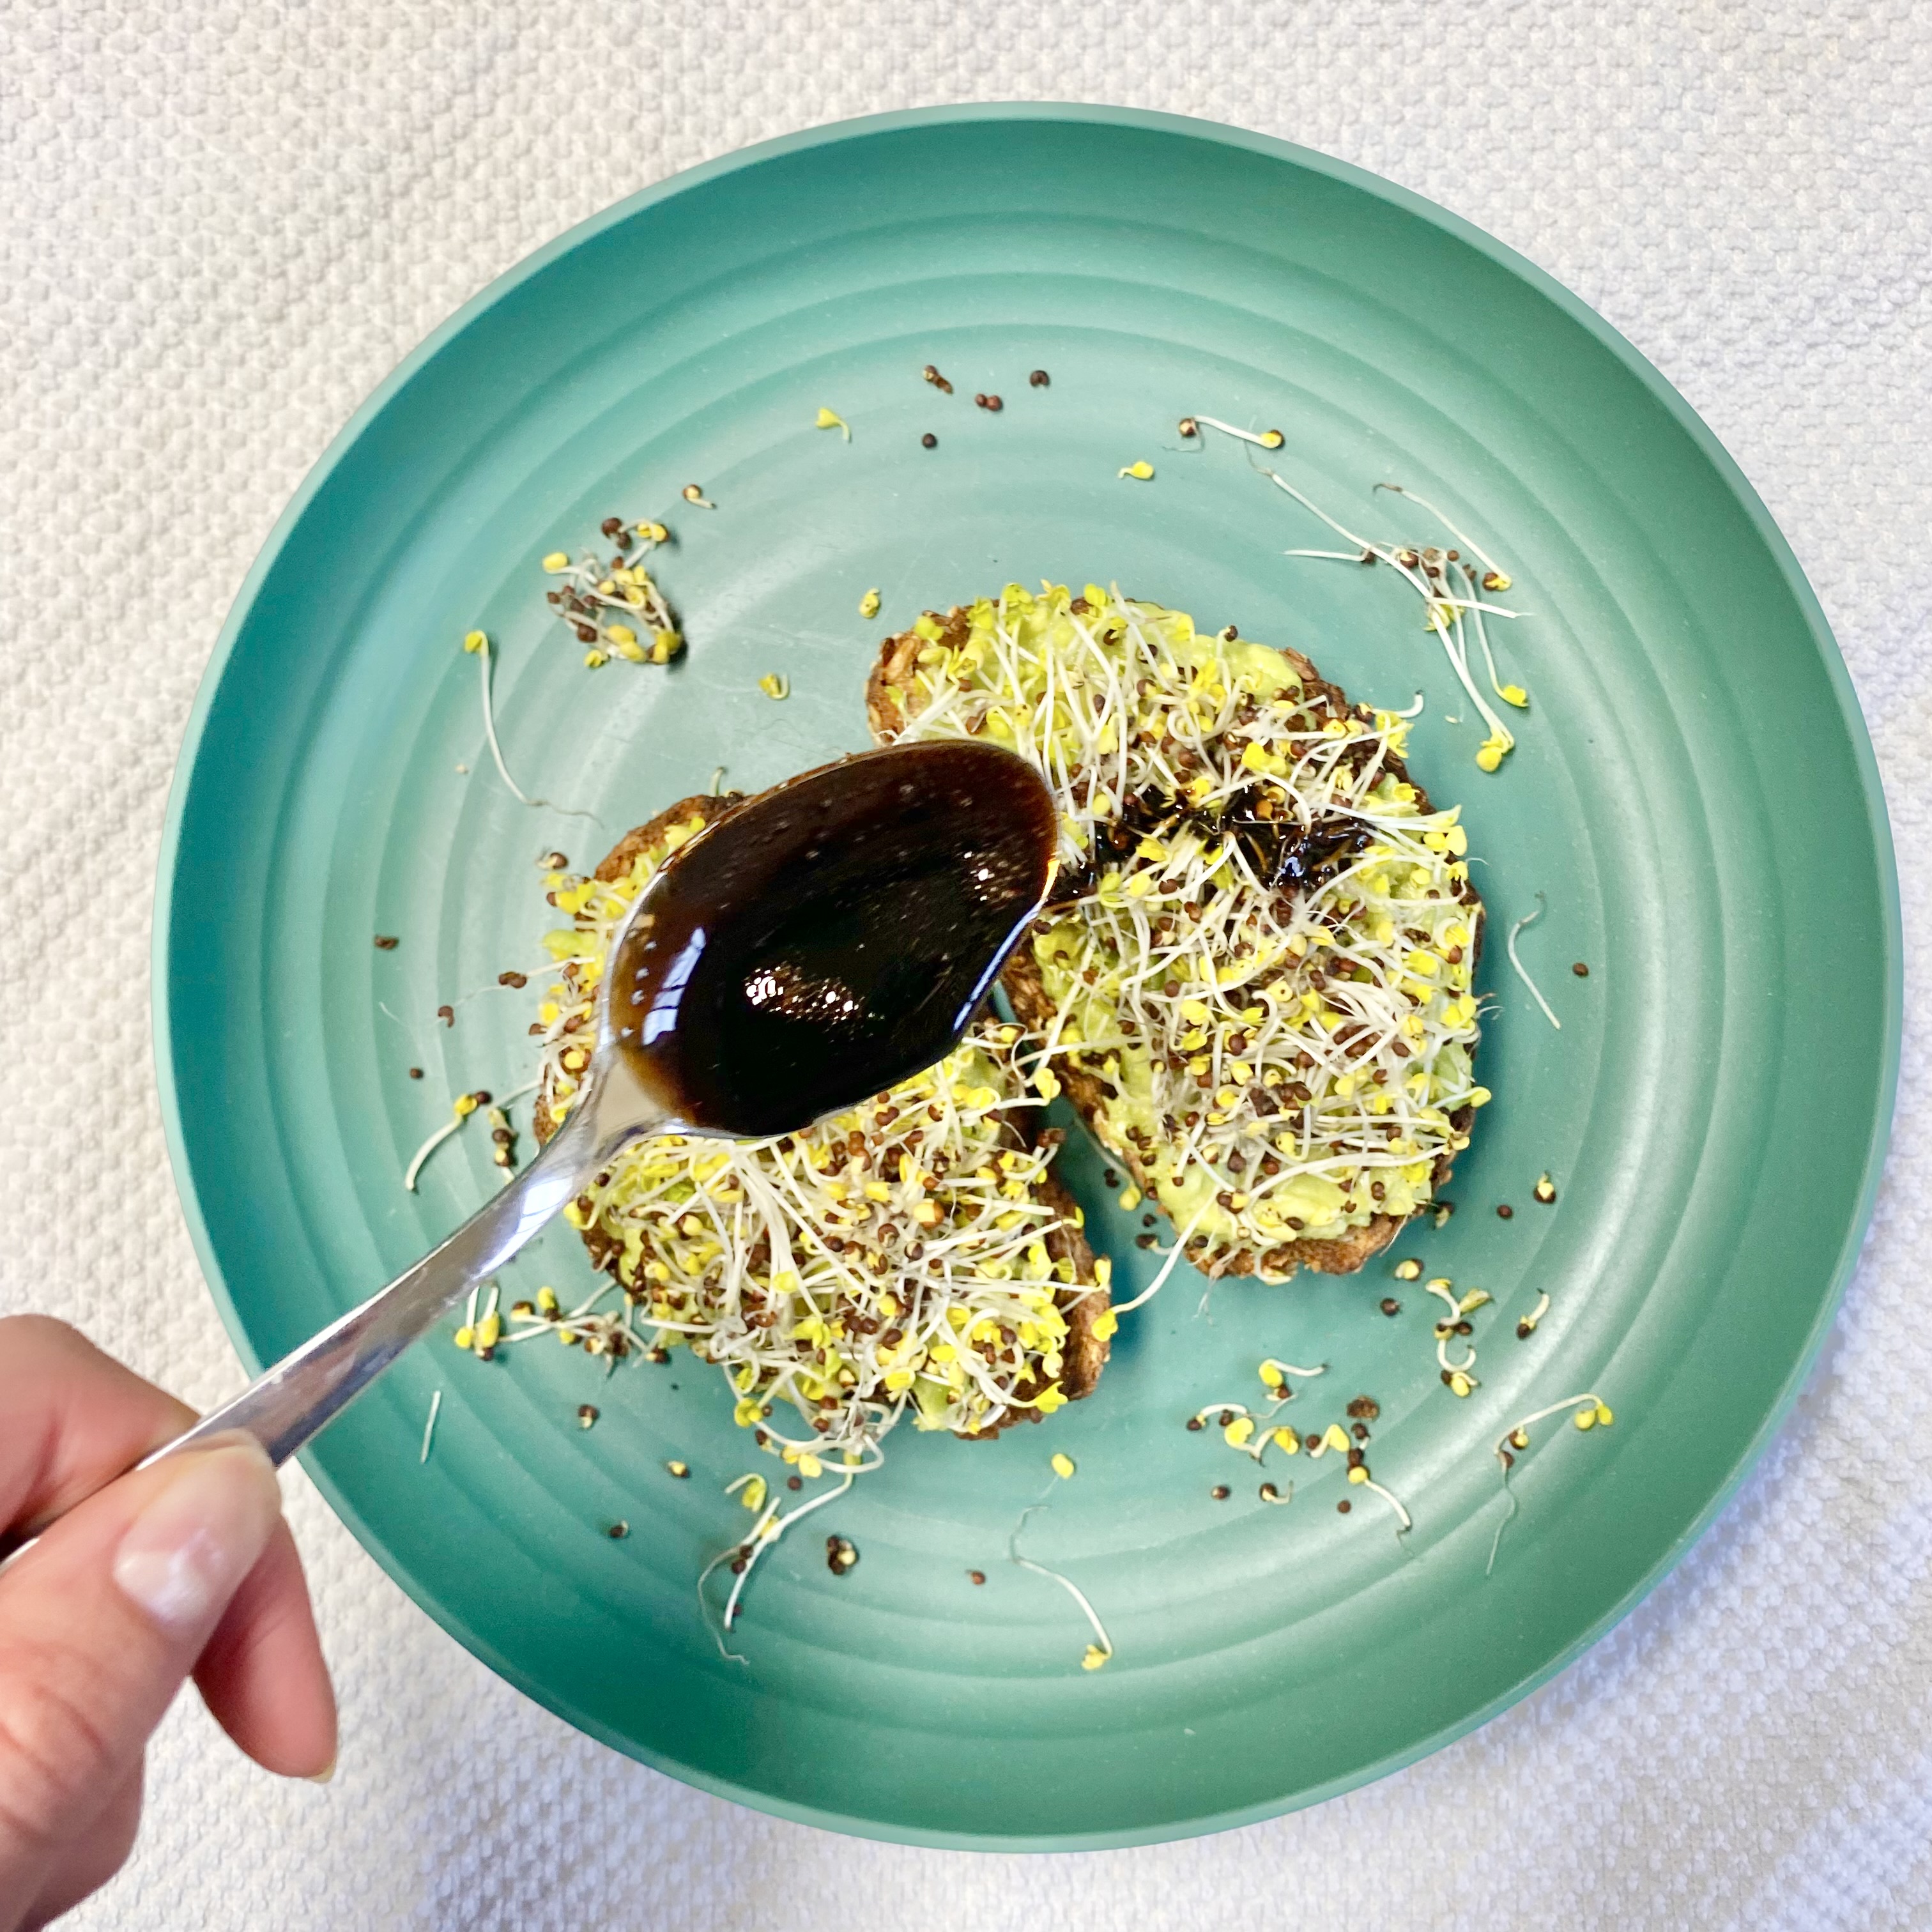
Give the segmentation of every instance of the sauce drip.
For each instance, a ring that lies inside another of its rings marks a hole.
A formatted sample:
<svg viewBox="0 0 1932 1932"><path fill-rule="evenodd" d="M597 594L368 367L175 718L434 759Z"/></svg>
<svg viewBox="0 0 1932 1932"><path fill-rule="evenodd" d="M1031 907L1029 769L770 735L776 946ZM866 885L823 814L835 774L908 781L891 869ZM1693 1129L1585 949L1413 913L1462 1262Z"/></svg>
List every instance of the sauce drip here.
<svg viewBox="0 0 1932 1932"><path fill-rule="evenodd" d="M646 1088L687 1127L745 1138L791 1132L922 1071L950 1052L1046 898L1053 876L1057 824L1051 794L1024 760L996 746L946 741L864 753L786 782L716 820L658 874L610 966L608 1024L616 1047Z"/></svg>
<svg viewBox="0 0 1932 1932"><path fill-rule="evenodd" d="M1107 868L1126 866L1141 840L1149 835L1167 837L1183 829L1194 830L1210 846L1225 834L1234 836L1256 878L1269 890L1296 892L1327 882L1370 847L1376 835L1360 819L1334 812L1305 826L1291 817L1262 817L1258 808L1264 792L1250 785L1210 811L1187 806L1168 794L1152 791L1130 796L1118 818L1093 826L1088 860L1078 872L1062 874L1054 888L1055 905L1065 905L1093 894Z"/></svg>

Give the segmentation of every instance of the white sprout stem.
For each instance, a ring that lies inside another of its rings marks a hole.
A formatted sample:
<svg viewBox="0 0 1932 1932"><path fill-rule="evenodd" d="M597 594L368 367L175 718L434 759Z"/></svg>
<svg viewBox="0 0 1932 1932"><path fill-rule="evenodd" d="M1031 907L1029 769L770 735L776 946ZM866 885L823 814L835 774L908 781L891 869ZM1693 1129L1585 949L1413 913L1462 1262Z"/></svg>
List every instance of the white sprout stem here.
<svg viewBox="0 0 1932 1932"><path fill-rule="evenodd" d="M1532 994L1554 1029L1560 1030L1562 1024L1521 962L1517 952L1517 936L1524 928L1541 917L1546 908L1543 893L1538 892L1537 910L1517 920L1511 927L1506 944L1506 951L1512 968Z"/></svg>
<svg viewBox="0 0 1932 1932"><path fill-rule="evenodd" d="M1496 1528L1485 1568L1486 1577L1492 1574L1499 1548L1502 1535L1517 1514L1520 1506L1515 1495L1508 1482L1508 1469L1505 1466L1503 1470L1503 1486L1508 1507Z"/></svg>
<svg viewBox="0 0 1932 1932"><path fill-rule="evenodd" d="M776 1501L754 1533L745 1569L736 1576L722 1617L723 1628L728 1631L734 1626L742 1593L760 1556L780 1540L787 1530L800 1520L847 1494L860 1470L848 1468L839 1485L781 1516L773 1516L778 1506Z"/></svg>
<svg viewBox="0 0 1932 1932"><path fill-rule="evenodd" d="M1478 640L1484 657L1492 690L1505 702L1510 702L1499 679L1483 619L1483 608L1479 604L1472 604L1469 607ZM1466 583L1473 591L1476 586L1475 576L1466 564L1458 565Z"/></svg>
<svg viewBox="0 0 1932 1932"><path fill-rule="evenodd" d="M1601 1397L1592 1390L1548 1406L1519 1420L1498 1437L1492 1450L1498 1462L1502 1486L1509 1507L1496 1528L1485 1569L1485 1576L1492 1573L1502 1534L1520 1508L1510 1482L1511 1462L1508 1453L1511 1437L1552 1416L1573 1410L1601 1406Z"/></svg>
<svg viewBox="0 0 1932 1932"><path fill-rule="evenodd" d="M1265 1414L1252 1410L1238 1400L1208 1404L1196 1412L1193 1420L1204 1424L1209 1418L1244 1418L1251 1419L1263 1427L1264 1433L1253 1446L1242 1444L1232 1445L1258 1458L1259 1450L1264 1447L1268 1438L1265 1432L1276 1416L1290 1398L1289 1392L1280 1394Z"/></svg>
<svg viewBox="0 0 1932 1932"><path fill-rule="evenodd" d="M1394 1510L1400 1522L1399 1534L1407 1533L1412 1527L1412 1521L1408 1513L1400 1501L1390 1491L1371 1478L1365 1478L1361 1486L1369 1489L1383 1498Z"/></svg>
<svg viewBox="0 0 1932 1932"><path fill-rule="evenodd" d="M532 800L521 790L510 773L500 747L494 716L492 692L492 647L486 635L478 646L481 686L482 714L487 741L497 770L506 786L525 806L549 806L548 800Z"/></svg>
<svg viewBox="0 0 1932 1932"><path fill-rule="evenodd" d="M1496 1440L1492 1450L1507 1480L1509 1466L1504 1460L1505 1450L1510 1447L1511 1437L1552 1416L1575 1409L1603 1406L1600 1396L1591 1390L1548 1406L1524 1418L1502 1432Z"/></svg>
<svg viewBox="0 0 1932 1932"><path fill-rule="evenodd" d="M1133 1311L1154 1298L1164 1286L1182 1256L1187 1240L1207 1211L1208 1203L1204 1202L1178 1237L1173 1247L1168 1252L1166 1259L1151 1282L1141 1293L1126 1303L1115 1306L1112 1312L1117 1316Z"/></svg>
<svg viewBox="0 0 1932 1932"><path fill-rule="evenodd" d="M1304 1367L1283 1362L1276 1358L1269 1358L1262 1366L1274 1367L1285 1375L1311 1378L1326 1373L1327 1364L1311 1367Z"/></svg>
<svg viewBox="0 0 1932 1932"><path fill-rule="evenodd" d="M1274 470L1264 469L1261 472L1340 536L1394 567L1424 598L1430 614L1430 626L1437 634L1457 678L1492 732L1506 748L1514 748L1514 736L1493 711L1476 686L1468 670L1466 655L1442 613L1452 612L1460 632L1462 611L1466 607L1513 619L1521 614L1448 596L1414 574L1391 549L1379 547L1356 535L1323 511Z"/></svg>
<svg viewBox="0 0 1932 1932"><path fill-rule="evenodd" d="M1290 548L1279 553L1285 557L1341 561L1360 566L1379 561L1391 565L1400 574L1408 575L1405 568L1396 560L1392 548L1384 549L1366 543L1359 553L1309 548ZM1528 614L1474 599L1454 597L1429 590L1411 579L1412 586L1432 602L1455 610L1466 609L1512 620Z"/></svg>
<svg viewBox="0 0 1932 1932"><path fill-rule="evenodd" d="M1438 508L1400 483L1378 483L1376 489L1402 495L1436 518L1458 542L1475 554L1490 570L1500 574L1508 574L1475 542L1453 524Z"/></svg>
<svg viewBox="0 0 1932 1932"><path fill-rule="evenodd" d="M406 1171L403 1183L406 1191L416 1192L416 1181L426 1162L438 1148L460 1130L470 1114L466 1114L453 1118L432 1133L417 1150ZM541 1081L534 1078L491 1102L497 1107L505 1107L536 1090ZM473 1324L475 1316L472 1303L470 1319ZM484 1111L480 1107L470 1110L473 1113Z"/></svg>
<svg viewBox="0 0 1932 1932"><path fill-rule="evenodd" d="M1094 1634L1099 1648L1110 1659L1114 1654L1114 1648L1106 1629L1088 1598L1070 1579L1056 1570L1018 1555L1016 1540L1034 1510L1045 1505L1036 1504L1024 1511L1009 1540L1009 1558L1016 1565L1057 1582L1067 1592L1082 1610Z"/></svg>
<svg viewBox="0 0 1932 1932"><path fill-rule="evenodd" d="M1436 632L1460 682L1496 738L1509 748L1514 748L1514 736L1490 705L1474 682L1468 668L1466 646L1462 639L1462 606L1458 601L1435 597L1432 602L1430 627ZM1441 613L1444 608L1453 612L1454 627L1444 621Z"/></svg>
<svg viewBox="0 0 1932 1932"><path fill-rule="evenodd" d="M1210 416L1197 415L1193 418L1194 422L1256 446L1271 450L1281 448L1282 440L1279 432L1258 433L1242 429Z"/></svg>
<svg viewBox="0 0 1932 1932"><path fill-rule="evenodd" d="M421 1171L433 1153L446 1141L460 1131L466 1115L453 1118L437 1129L419 1147L406 1168L403 1182L406 1191L414 1192Z"/></svg>
<svg viewBox="0 0 1932 1932"><path fill-rule="evenodd" d="M1272 470L1264 468L1262 472L1339 535L1358 548L1358 550L1384 558L1393 563L1393 556L1365 538L1360 537L1324 512L1306 496Z"/></svg>
<svg viewBox="0 0 1932 1932"><path fill-rule="evenodd" d="M419 1465L426 1464L429 1458L442 1399L442 1390L440 1387L433 1394L428 1413L419 1455Z"/></svg>

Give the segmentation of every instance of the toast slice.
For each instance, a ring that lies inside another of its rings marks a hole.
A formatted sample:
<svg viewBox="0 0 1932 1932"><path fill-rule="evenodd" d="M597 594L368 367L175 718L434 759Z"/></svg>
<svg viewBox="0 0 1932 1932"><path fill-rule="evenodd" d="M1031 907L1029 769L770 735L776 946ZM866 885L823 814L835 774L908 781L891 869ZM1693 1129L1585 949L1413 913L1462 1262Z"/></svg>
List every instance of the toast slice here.
<svg viewBox="0 0 1932 1932"><path fill-rule="evenodd" d="M1062 810L1064 893L1007 967L1004 982L1020 1023L1048 1042L1047 1091L1062 1087L1090 1130L1183 1232L1189 1258L1208 1275L1354 1272L1433 1202L1486 1094L1473 1078L1478 1028L1471 982L1484 924L1456 811L1438 812L1403 764L1407 719L1354 705L1301 654L1196 631L1188 616L1088 586L1079 597L1050 585L1037 598L1016 586L886 640L867 682L867 716L875 739L985 734L1031 758L1054 787Z"/></svg>
<svg viewBox="0 0 1932 1932"><path fill-rule="evenodd" d="M771 1419L781 1402L795 1408L825 1450L865 1454L896 1420L982 1439L1090 1394L1106 1361L1112 1327L1106 1276L1081 1230L1079 1211L1050 1172L1057 1144L1019 1064L1028 1046L1021 1028L988 1019L935 1068L800 1133L752 1144L669 1135L633 1144L566 1211L595 1264L622 1288L638 1340L658 1348L683 1342L731 1377L740 1424L787 1442ZM670 854L740 802L736 796L686 799L624 836L590 878L550 874L550 898L572 923L550 938L560 972L539 1016L545 1045L535 1114L538 1139L548 1139L566 1114L589 1060L596 982L610 936L632 901Z"/></svg>

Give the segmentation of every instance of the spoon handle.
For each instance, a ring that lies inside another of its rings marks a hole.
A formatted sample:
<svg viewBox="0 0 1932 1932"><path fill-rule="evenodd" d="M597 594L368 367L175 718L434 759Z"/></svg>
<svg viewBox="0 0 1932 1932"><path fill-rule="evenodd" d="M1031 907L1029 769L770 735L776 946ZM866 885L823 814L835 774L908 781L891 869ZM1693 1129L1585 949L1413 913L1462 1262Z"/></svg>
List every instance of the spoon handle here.
<svg viewBox="0 0 1932 1932"><path fill-rule="evenodd" d="M532 1164L423 1259L263 1372L239 1394L134 1466L140 1469L218 1435L241 1430L254 1436L278 1466L302 1448L470 1289L515 1256L629 1139L671 1125L662 1105L646 1094L619 1063L598 1070L580 1090L578 1102ZM10 1548L0 1542L0 1574L32 1548L48 1523L40 1522L32 1535Z"/></svg>
<svg viewBox="0 0 1932 1932"><path fill-rule="evenodd" d="M598 1106L604 1083L597 1083L528 1167L422 1261L266 1371L244 1391L136 1465L140 1468L218 1434L239 1430L254 1435L278 1466L304 1446L475 1285L508 1262L560 1210L622 1142L651 1124L634 1110L628 1118L613 1120L618 1109ZM37 1534L5 1552L0 1572L32 1548Z"/></svg>
<svg viewBox="0 0 1932 1932"><path fill-rule="evenodd" d="M217 1434L239 1430L254 1435L278 1466L304 1446L473 1286L509 1261L580 1190L602 1153L594 1106L574 1109L531 1164L423 1259L263 1372L248 1388L143 1460L140 1468Z"/></svg>

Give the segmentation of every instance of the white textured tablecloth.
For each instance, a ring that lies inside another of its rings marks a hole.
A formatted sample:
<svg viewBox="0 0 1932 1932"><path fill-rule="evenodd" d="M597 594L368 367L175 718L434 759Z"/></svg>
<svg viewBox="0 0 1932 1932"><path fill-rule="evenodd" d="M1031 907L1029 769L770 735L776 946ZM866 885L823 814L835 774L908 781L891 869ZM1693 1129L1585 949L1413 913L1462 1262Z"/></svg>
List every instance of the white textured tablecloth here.
<svg viewBox="0 0 1932 1932"><path fill-rule="evenodd" d="M0 0L0 1306L52 1310L198 1404L229 1393L238 1375L182 1226L164 1151L148 1050L146 929L165 790L194 688L229 602L284 500L360 398L422 334L488 280L579 218L683 165L788 129L887 107L965 98L1090 98L1219 117L1338 153L1432 196L1524 250L1603 310L1699 407L1763 494L1821 593L1868 712L1903 854L1908 957L1932 941L1917 839L1932 806L1932 463L1931 20L1906 1L1755 5L1150 3L897 8L863 0L713 0L654 14L610 0L530 5ZM1393 1778L1306 1814L1205 1841L1108 1855L982 1858L873 1846L772 1821L683 1788L576 1736L470 1660L382 1576L297 1474L288 1485L344 1706L341 1769L331 1787L281 1784L241 1761L190 1697L176 1706L152 1754L148 1820L130 1866L75 1922L154 1932L411 1928L1151 1928L1887 1927L1932 1924L1932 1362L1924 1202L1931 1190L1922 976L1910 1000L1894 1155L1869 1247L1829 1349L1792 1424L1716 1528L1645 1606L1567 1675L1477 1735ZM72 1212L72 1176L107 1174L118 1213ZM113 591L88 608L52 594L70 567ZM32 991L75 971L58 1006Z"/></svg>

